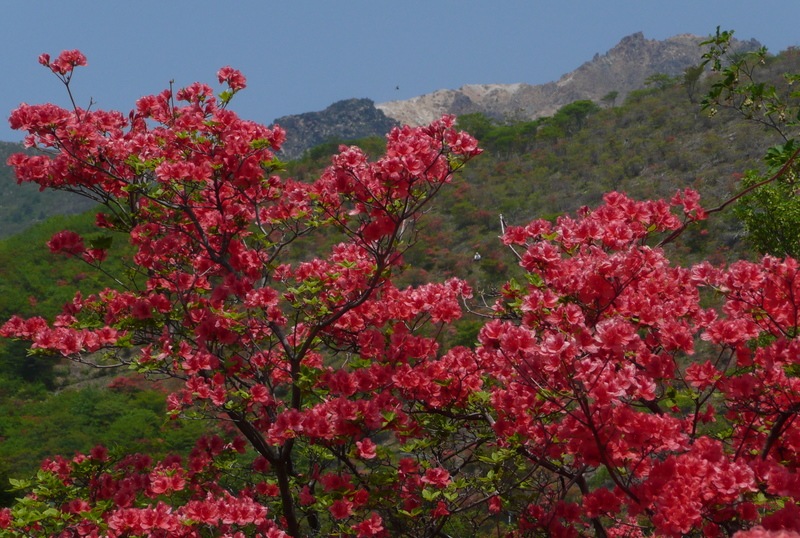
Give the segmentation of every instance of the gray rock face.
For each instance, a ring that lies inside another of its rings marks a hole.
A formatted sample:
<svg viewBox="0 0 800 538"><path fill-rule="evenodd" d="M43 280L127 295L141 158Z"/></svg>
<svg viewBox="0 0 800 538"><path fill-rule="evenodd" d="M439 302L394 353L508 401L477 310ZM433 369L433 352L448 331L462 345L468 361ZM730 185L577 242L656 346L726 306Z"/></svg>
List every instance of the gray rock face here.
<svg viewBox="0 0 800 538"><path fill-rule="evenodd" d="M291 159L301 157L304 151L332 139L340 139L347 140L385 134L398 124L395 120L388 118L382 111L378 110L370 99L350 99L337 102L322 111L280 117L274 122L287 130L287 139L280 154L280 158Z"/></svg>
<svg viewBox="0 0 800 538"><path fill-rule="evenodd" d="M446 113L457 114L481 112L497 119L531 120L551 115L563 106L578 100L587 99L598 102L611 91L618 92L617 99L621 102L630 91L644 87L647 78L654 74L681 75L686 68L700 64L703 51L699 45L705 38L687 34L675 36L662 41L648 40L640 32L624 38L613 48L603 55L599 54L573 71L562 76L558 81L535 85L523 83L504 85L495 84L467 85L455 90L445 89L407 100L382 103L376 106L388 116L400 122L415 125L426 124ZM756 40L738 42L739 50L751 50L761 46Z"/></svg>

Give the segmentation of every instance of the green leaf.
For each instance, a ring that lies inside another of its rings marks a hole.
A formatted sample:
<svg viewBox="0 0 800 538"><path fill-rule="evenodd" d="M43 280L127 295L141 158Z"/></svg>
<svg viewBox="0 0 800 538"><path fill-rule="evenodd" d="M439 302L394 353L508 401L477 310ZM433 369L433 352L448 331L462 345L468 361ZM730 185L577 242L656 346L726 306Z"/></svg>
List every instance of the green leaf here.
<svg viewBox="0 0 800 538"><path fill-rule="evenodd" d="M437 490L433 490L426 488L421 491L422 496L425 501L431 502L435 500L441 496L441 491Z"/></svg>
<svg viewBox="0 0 800 538"><path fill-rule="evenodd" d="M89 239L88 242L89 248L93 249L104 250L108 250L112 245L113 241L113 237L110 235L105 235L94 238Z"/></svg>
<svg viewBox="0 0 800 538"><path fill-rule="evenodd" d="M29 479L21 479L9 478L9 481L12 486L11 491L17 491L27 489L31 487L32 483Z"/></svg>

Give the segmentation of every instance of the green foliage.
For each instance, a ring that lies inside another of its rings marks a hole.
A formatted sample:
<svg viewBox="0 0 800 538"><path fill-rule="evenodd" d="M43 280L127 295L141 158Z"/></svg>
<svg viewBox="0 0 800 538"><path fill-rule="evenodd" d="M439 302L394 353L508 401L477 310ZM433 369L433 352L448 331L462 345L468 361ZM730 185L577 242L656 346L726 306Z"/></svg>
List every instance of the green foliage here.
<svg viewBox="0 0 800 538"><path fill-rule="evenodd" d="M800 257L800 199L798 192L797 176L800 166L797 161L800 145L797 140L800 117L800 91L794 89L793 84L800 80L800 72L795 64L789 69L776 58L769 56L765 48L742 54L733 53L731 47L733 32L716 30L716 35L706 42L711 47L704 57L704 65L710 65L713 71L718 74L702 102L702 107L712 115L723 109L733 110L748 120L779 136L784 142L767 150L764 159L766 170L750 170L743 175L741 189L747 193L739 199L734 210L743 223L748 241L757 252L783 256ZM781 56L796 60L798 52L790 49Z"/></svg>
<svg viewBox="0 0 800 538"><path fill-rule="evenodd" d="M457 127L462 130L469 132L473 136L480 141L484 141L485 137L497 127L497 122L493 119L480 112L464 114L457 117Z"/></svg>
<svg viewBox="0 0 800 538"><path fill-rule="evenodd" d="M66 229L85 235L88 244L94 240L93 230L94 212L70 216L57 216L29 228L22 233L0 241L0 319L5 320L14 315L28 316L36 314L51 319L61 312L63 305L72 300L76 288L86 295L112 285L112 280L99 271L91 270L83 261L50 253L46 245L52 236L59 231ZM0 339L0 376L30 382L41 382L53 389L55 359L39 356L28 358L25 345ZM101 266L118 274L125 270L126 244L112 244L111 255Z"/></svg>
<svg viewBox="0 0 800 538"><path fill-rule="evenodd" d="M98 444L115 447L128 452L143 452L156 457L170 453L188 454L197 438L208 430L205 422L171 422L165 419L165 396L163 392L148 390L103 389L90 387L79 390L71 390L49 395L41 393L3 398L0 408L0 483L7 484L9 479L31 475L43 459L58 454L69 456L76 452L85 453ZM14 498L4 490L0 495L0 505L7 506Z"/></svg>
<svg viewBox="0 0 800 538"><path fill-rule="evenodd" d="M514 123L516 124L497 125L487 132L481 140L487 148L491 148L500 153L507 155L525 151L530 148L532 142L535 138L539 128L543 123L542 119L537 121Z"/></svg>
<svg viewBox="0 0 800 538"><path fill-rule="evenodd" d="M664 73L657 73L647 77L645 80L645 86L654 88L658 90L664 90L673 86L679 81L679 78L674 77Z"/></svg>
<svg viewBox="0 0 800 538"><path fill-rule="evenodd" d="M653 86L649 87L633 90L628 93L625 98L625 105L636 105L641 103L646 97L651 96L660 92L661 90L656 87Z"/></svg>
<svg viewBox="0 0 800 538"><path fill-rule="evenodd" d="M559 109L548 123L561 129L566 133L573 134L583 129L589 116L601 110L595 103L590 100L578 100Z"/></svg>
<svg viewBox="0 0 800 538"><path fill-rule="evenodd" d="M734 208L735 214L743 221L748 240L758 252L782 256L800 257L800 201L798 197L798 173L800 166L793 164L780 172L799 149L796 139L790 139L787 143L770 149L767 153L766 162L771 165L767 173L762 175L755 171L751 171L745 174L741 184L744 189L754 188L750 193L740 199ZM767 181L773 176L778 176L772 181Z"/></svg>
<svg viewBox="0 0 800 538"><path fill-rule="evenodd" d="M551 117L544 117L532 121L510 122L501 123L481 113L466 114L459 117L457 123L458 128L467 131L478 139L484 149L507 157L529 151L540 140L556 140L581 130L589 117L599 111L600 107L590 100L579 100L564 106Z"/></svg>
<svg viewBox="0 0 800 538"><path fill-rule="evenodd" d="M23 233L0 241L0 297L4 297L0 305L0 317L5 319L14 314L29 315L36 313L50 318L60 312L63 305L72 299L75 287L85 293L101 289L113 282L100 272L91 270L82 261L50 253L46 244L56 232L66 229L85 235L89 244L94 238L94 211L75 216L57 216L30 228ZM111 268L118 270L123 262L121 258L112 254L105 263ZM123 253L125 245L115 243L113 252Z"/></svg>
<svg viewBox="0 0 800 538"><path fill-rule="evenodd" d="M541 119L532 121L520 122L501 123L481 113L472 113L459 116L457 122L458 128L467 131L478 139L485 150L505 155L511 155L528 150L536 139L538 129L547 120Z"/></svg>
<svg viewBox="0 0 800 538"><path fill-rule="evenodd" d="M615 90L612 90L602 97L601 100L607 107L612 107L615 105L617 97L619 96L619 92Z"/></svg>

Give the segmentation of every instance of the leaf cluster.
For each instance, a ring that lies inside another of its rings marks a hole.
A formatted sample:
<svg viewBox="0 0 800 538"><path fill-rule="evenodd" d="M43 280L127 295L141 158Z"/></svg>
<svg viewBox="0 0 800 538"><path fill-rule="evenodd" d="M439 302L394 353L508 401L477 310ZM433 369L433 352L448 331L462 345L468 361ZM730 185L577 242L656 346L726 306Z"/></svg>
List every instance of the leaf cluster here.
<svg viewBox="0 0 800 538"><path fill-rule="evenodd" d="M705 43L711 46L703 58L716 75L701 106L712 115L723 109L730 110L749 121L762 126L777 138L780 144L769 148L763 156L764 168L748 170L743 177L741 186L745 193L737 202L734 209L736 215L743 223L748 242L758 253L797 257L800 253L800 199L798 195L797 179L799 167L797 162L799 146L797 137L800 124L800 91L794 88L794 83L800 80L800 69L797 65L798 50L791 49L776 57L769 55L765 48L744 54L731 53L732 31L721 31L718 27L716 34Z"/></svg>

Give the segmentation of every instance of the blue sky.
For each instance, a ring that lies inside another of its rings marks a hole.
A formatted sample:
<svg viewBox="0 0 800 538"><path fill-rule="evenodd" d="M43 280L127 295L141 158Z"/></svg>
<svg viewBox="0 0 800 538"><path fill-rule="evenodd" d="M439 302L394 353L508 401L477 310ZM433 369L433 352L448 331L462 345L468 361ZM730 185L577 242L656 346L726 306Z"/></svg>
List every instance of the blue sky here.
<svg viewBox="0 0 800 538"><path fill-rule="evenodd" d="M4 52L0 57L0 112L5 118L20 102L68 104L67 96L56 79L35 61L42 51L55 56L63 49L80 48L87 56L90 64L75 75L74 88L79 104L128 111L139 96L160 91L173 79L178 87L198 80L215 84L216 69L227 64L244 71L249 88L237 96L233 106L242 116L266 123L282 115L319 110L340 99L365 96L377 102L405 99L443 88L456 88L469 83L542 83L554 80L615 45L624 37L641 30L648 39L661 39L685 32L708 36L718 26L735 30L737 38L756 38L774 52L800 45L800 1L796 0L610 0L492 1L448 0L289 0L282 2L250 0L211 1L155 0L107 1L6 0L1 8L0 37ZM1 121L0 140L21 140L21 136Z"/></svg>

